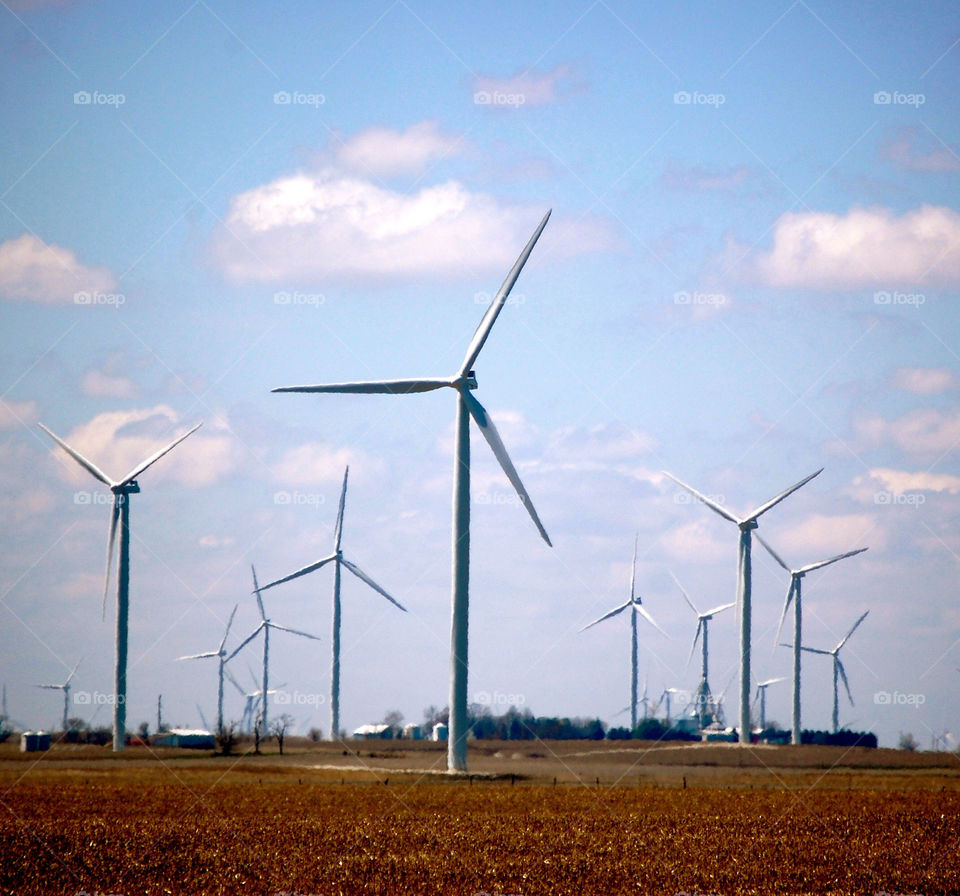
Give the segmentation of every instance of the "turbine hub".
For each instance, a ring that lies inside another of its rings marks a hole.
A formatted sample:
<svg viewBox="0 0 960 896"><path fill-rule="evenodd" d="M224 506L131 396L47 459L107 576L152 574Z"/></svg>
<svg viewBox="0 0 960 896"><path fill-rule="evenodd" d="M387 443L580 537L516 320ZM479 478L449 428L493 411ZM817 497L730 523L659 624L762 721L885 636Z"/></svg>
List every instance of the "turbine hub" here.
<svg viewBox="0 0 960 896"><path fill-rule="evenodd" d="M473 390L477 389L478 386L474 370L469 370L464 380L464 383L468 389Z"/></svg>
<svg viewBox="0 0 960 896"><path fill-rule="evenodd" d="M741 532L745 532L754 530L758 528L758 521L755 519L751 519L743 522L739 523L739 527Z"/></svg>
<svg viewBox="0 0 960 896"><path fill-rule="evenodd" d="M122 485L112 487L111 490L115 495L125 495L139 493L141 489L135 479Z"/></svg>

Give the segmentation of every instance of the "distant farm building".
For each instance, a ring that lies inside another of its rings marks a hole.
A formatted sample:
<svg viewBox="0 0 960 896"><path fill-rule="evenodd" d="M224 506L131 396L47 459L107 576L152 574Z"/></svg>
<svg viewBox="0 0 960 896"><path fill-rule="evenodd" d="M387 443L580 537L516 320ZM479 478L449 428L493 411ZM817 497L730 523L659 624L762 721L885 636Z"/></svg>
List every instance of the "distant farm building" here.
<svg viewBox="0 0 960 896"><path fill-rule="evenodd" d="M175 728L162 733L155 738L154 743L158 746L166 746L193 749L215 749L215 738L212 732L201 729L187 729Z"/></svg>
<svg viewBox="0 0 960 896"><path fill-rule="evenodd" d="M416 740L423 740L423 732L421 726L414 723L409 723L403 727L402 737L405 739Z"/></svg>
<svg viewBox="0 0 960 896"><path fill-rule="evenodd" d="M20 745L20 751L25 752L46 751L50 749L51 743L51 737L50 733L40 731L40 732L27 731L21 734Z"/></svg>
<svg viewBox="0 0 960 896"><path fill-rule="evenodd" d="M448 725L443 723L438 723L433 726L431 734L431 741L446 741L448 738Z"/></svg>
<svg viewBox="0 0 960 896"><path fill-rule="evenodd" d="M352 736L356 738L368 740L375 739L394 739L397 735L397 730L394 726L384 723L377 724L366 724L362 725L353 731Z"/></svg>

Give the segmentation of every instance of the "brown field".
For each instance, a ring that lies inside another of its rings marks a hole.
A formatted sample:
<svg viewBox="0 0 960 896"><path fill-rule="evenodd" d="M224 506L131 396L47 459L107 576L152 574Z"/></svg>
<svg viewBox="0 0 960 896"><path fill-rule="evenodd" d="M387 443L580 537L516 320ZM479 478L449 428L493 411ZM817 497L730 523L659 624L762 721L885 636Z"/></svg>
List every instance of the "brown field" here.
<svg viewBox="0 0 960 896"><path fill-rule="evenodd" d="M278 894L585 894L738 893L960 894L960 762L956 755L817 748L742 748L730 745L663 746L633 743L479 743L471 748L471 780L443 776L443 745L401 743L336 747L295 741L283 756L208 757L187 751L131 749L119 760L101 748L57 748L40 758L0 746L0 892L7 894Z"/></svg>

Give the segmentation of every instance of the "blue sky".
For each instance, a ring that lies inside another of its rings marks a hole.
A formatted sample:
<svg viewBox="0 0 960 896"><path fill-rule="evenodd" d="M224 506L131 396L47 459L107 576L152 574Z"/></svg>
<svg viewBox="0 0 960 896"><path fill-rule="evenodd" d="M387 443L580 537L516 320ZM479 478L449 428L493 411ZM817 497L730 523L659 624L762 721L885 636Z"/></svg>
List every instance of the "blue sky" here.
<svg viewBox="0 0 960 896"><path fill-rule="evenodd" d="M823 465L825 473L763 519L761 531L794 566L865 545L871 551L806 580L806 643L831 647L866 608L872 612L844 651L856 705L844 704L840 719L893 745L902 730L921 739L957 726L960 388L960 139L956 101L960 16L954 5L770 4L648 8L612 3L462 5L389 2L320 10L312 4L127 4L19 0L0 7L0 322L0 474L5 534L0 552L0 653L11 715L29 725L51 724L59 712L56 697L31 685L64 678L83 655L76 687L106 693L112 682L112 616L98 616L108 512L91 480L56 453L35 424L41 421L116 476L200 419L203 428L143 476L133 510L130 724L150 718L161 691L171 720L192 723L213 715L215 670L187 669L172 658L214 646L236 601L238 636L256 624L248 566L273 579L328 552L344 464L352 465L344 544L351 558L412 610L404 617L358 583L344 586L343 724L351 728L397 707L411 720L447 700L452 402L446 393L400 397L270 395L270 388L294 383L452 374L487 303L545 210L554 214L478 362L479 396L494 417L556 547L545 547L475 431L470 695L510 695L538 713L614 717L629 699L629 626L619 618L580 635L578 629L625 596L634 533L639 532L638 588L669 637L644 631L641 663L653 690L696 687L696 666L684 667L696 623L668 574L672 569L701 607L733 599L737 540L727 523L679 496L664 468L742 512ZM300 694L327 694L331 578L323 571L266 597L275 620L324 637L275 650L272 677ZM786 584L777 567L756 553L754 667L762 678L788 673L790 656L773 641ZM831 704L829 662L805 665L804 723L826 728ZM711 629L715 690L736 664L733 616ZM328 724L321 698L294 711L300 729ZM768 716L788 722L789 687L769 691ZM874 701L883 692L914 696L898 706Z"/></svg>

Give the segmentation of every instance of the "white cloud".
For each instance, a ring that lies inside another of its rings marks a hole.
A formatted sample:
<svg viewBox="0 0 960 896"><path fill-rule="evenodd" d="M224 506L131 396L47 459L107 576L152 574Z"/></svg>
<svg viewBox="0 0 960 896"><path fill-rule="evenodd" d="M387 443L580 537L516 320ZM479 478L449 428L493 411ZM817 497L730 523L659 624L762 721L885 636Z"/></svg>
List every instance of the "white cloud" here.
<svg viewBox="0 0 960 896"><path fill-rule="evenodd" d="M676 162L669 162L665 167L660 178L662 184L668 188L701 192L728 192L745 184L755 176L756 170L745 166L737 166L724 169L710 169L702 165L684 166Z"/></svg>
<svg viewBox="0 0 960 896"><path fill-rule="evenodd" d="M27 233L0 244L0 296L8 299L46 304L74 303L76 293L113 293L117 285L113 274L105 267L82 265L72 250L45 243L36 237Z"/></svg>
<svg viewBox="0 0 960 896"><path fill-rule="evenodd" d="M499 103L492 101L486 104L490 109L511 109L520 106L536 106L549 104L557 101L570 91L571 69L569 65L561 64L546 72L531 70L523 71L508 77L481 76L475 79L473 86L474 95L484 93L492 96L496 94L506 97L523 98L518 103Z"/></svg>
<svg viewBox="0 0 960 896"><path fill-rule="evenodd" d="M388 176L400 174L414 174L422 171L432 162L458 153L466 144L461 136L442 133L435 122L425 121L410 126L402 132L382 127L374 127L361 131L344 142L335 151L337 161L343 167L359 173L374 176Z"/></svg>
<svg viewBox="0 0 960 896"><path fill-rule="evenodd" d="M926 149L920 148L918 129L914 127L900 129L894 136L881 146L879 158L893 163L904 169L929 173L955 172L960 170L960 154L952 148L942 144Z"/></svg>
<svg viewBox="0 0 960 896"><path fill-rule="evenodd" d="M444 280L505 272L528 240L543 209L507 204L492 196L471 191L455 180L403 194L332 168L319 172L290 175L237 195L231 201L225 227L216 232L212 246L214 260L229 280L294 283L324 281L377 281L429 277ZM615 242L608 224L602 219L587 217L552 222L543 242L555 254L575 254L605 248Z"/></svg>
<svg viewBox="0 0 960 896"><path fill-rule="evenodd" d="M35 401L19 402L0 400L0 431L18 426L32 423L37 420L37 410Z"/></svg>
<svg viewBox="0 0 960 896"><path fill-rule="evenodd" d="M960 441L960 410L941 411L930 407L912 411L892 421L877 415L864 416L855 421L854 428L861 442L871 447L892 443L909 455L941 455L957 446Z"/></svg>
<svg viewBox="0 0 960 896"><path fill-rule="evenodd" d="M174 439L195 421L183 421L170 406L158 405L147 409L105 412L65 434L46 423L60 437L114 479L125 475L138 464ZM152 480L168 479L190 486L200 486L215 483L237 467L237 450L232 439L222 426L213 421L198 431L144 474ZM73 485L92 485L95 480L57 446L50 450L55 457L62 475Z"/></svg>
<svg viewBox="0 0 960 896"><path fill-rule="evenodd" d="M338 492L342 482L345 466L350 465L354 468L351 472L351 479L355 479L358 471L363 475L381 471L383 462L357 450L333 446L329 443L311 442L288 449L272 467L274 478L280 483L298 488L310 486L335 486Z"/></svg>
<svg viewBox="0 0 960 896"><path fill-rule="evenodd" d="M861 495L869 495L868 500L876 502L877 489L897 495L923 491L944 492L951 494L960 494L960 477L952 475L920 471L916 472L886 468L873 468L866 475L857 477L853 481L853 485Z"/></svg>
<svg viewBox="0 0 960 896"><path fill-rule="evenodd" d="M81 389L87 395L93 397L116 398L126 399L135 397L138 393L136 385L129 378L111 376L98 370L91 370L84 375L81 381Z"/></svg>
<svg viewBox="0 0 960 896"><path fill-rule="evenodd" d="M776 287L800 287L830 290L907 287L960 283L960 214L947 207L925 205L898 216L886 208L853 209L844 215L821 212L787 212L775 223L772 249L765 251L751 251L734 244L728 247L729 266L745 279Z"/></svg>
<svg viewBox="0 0 960 896"><path fill-rule="evenodd" d="M795 557L801 562L812 562L832 556L838 553L863 547L869 547L875 550L886 545L887 537L883 530L879 529L871 515L863 513L836 515L814 514L798 524L788 527L771 542L774 546L789 545L790 558Z"/></svg>
<svg viewBox="0 0 960 896"><path fill-rule="evenodd" d="M895 370L891 378L891 385L898 389L920 395L938 394L957 388L957 379L949 368L902 367Z"/></svg>

